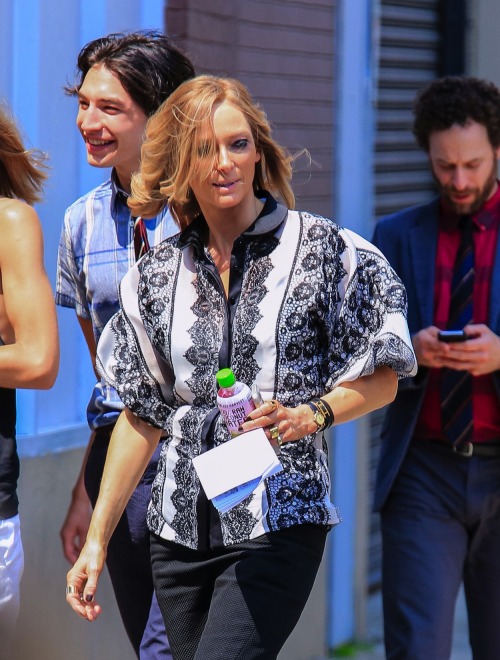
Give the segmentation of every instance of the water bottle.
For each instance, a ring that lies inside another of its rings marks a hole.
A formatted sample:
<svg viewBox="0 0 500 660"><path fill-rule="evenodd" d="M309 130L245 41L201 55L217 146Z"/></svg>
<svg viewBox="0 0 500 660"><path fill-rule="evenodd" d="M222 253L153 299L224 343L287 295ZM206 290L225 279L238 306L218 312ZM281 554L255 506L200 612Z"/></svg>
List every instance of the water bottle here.
<svg viewBox="0 0 500 660"><path fill-rule="evenodd" d="M230 433L234 437L241 433L238 429L250 412L255 409L256 405L252 397L252 393L250 389L246 384L236 380L236 378L232 370L228 368L224 368L217 372L216 377L219 389L217 395L217 404L223 418Z"/></svg>

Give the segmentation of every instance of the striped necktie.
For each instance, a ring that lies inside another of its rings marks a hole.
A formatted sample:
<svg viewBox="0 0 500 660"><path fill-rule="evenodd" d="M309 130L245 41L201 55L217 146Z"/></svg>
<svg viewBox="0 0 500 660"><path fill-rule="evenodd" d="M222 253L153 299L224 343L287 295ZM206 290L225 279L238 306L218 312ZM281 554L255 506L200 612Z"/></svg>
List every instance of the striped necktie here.
<svg viewBox="0 0 500 660"><path fill-rule="evenodd" d="M441 376L441 409L443 430L446 438L455 445L472 441L473 426L472 403L472 377L469 372L443 368ZM473 221L471 216L463 216L460 223L461 231L461 238L454 266L451 290L450 307L447 329L461 329L473 320L473 294L475 270L474 261Z"/></svg>
<svg viewBox="0 0 500 660"><path fill-rule="evenodd" d="M140 259L150 248L146 229L144 221L141 216L135 219L133 232L134 236L134 245L135 255L136 261Z"/></svg>

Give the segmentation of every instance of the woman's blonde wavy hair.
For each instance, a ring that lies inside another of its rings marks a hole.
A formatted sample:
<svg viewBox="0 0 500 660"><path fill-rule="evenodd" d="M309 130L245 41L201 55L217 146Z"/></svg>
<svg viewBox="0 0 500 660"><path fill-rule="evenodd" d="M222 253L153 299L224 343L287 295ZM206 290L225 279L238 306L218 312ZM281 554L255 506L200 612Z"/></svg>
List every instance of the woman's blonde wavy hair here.
<svg viewBox="0 0 500 660"><path fill-rule="evenodd" d="M200 158L201 131L206 128L208 122L213 127L213 112L216 106L225 101L229 102L241 111L249 124L257 151L262 156L256 164L253 185L255 191L264 189L281 198L289 208L294 208L295 201L290 182L292 174L292 157L271 136L271 129L265 113L253 100L245 86L235 79L201 75L180 85L148 120L145 138L141 150L141 170L133 175L131 186L132 193L128 202L134 216L154 217L168 204L179 227L183 230L201 211L189 185L194 177L209 177L216 165L217 157L215 139L207 143L205 134L203 138L203 158Z"/></svg>
<svg viewBox="0 0 500 660"><path fill-rule="evenodd" d="M0 196L20 199L31 205L42 199L43 184L47 177L45 164L46 156L38 150L25 148L18 127L6 107L0 107Z"/></svg>

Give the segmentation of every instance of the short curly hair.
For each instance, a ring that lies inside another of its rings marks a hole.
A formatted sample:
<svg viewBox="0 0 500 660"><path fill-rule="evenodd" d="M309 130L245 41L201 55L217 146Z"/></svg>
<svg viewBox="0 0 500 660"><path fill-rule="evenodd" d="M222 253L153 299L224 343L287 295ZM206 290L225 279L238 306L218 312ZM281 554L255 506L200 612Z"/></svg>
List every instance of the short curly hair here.
<svg viewBox="0 0 500 660"><path fill-rule="evenodd" d="M427 151L429 150L429 137L432 132L446 130L455 124L463 126L472 120L485 126L492 148L500 147L500 91L493 83L479 78L462 76L447 76L432 82L417 95L413 109L414 117L413 132L420 147Z"/></svg>

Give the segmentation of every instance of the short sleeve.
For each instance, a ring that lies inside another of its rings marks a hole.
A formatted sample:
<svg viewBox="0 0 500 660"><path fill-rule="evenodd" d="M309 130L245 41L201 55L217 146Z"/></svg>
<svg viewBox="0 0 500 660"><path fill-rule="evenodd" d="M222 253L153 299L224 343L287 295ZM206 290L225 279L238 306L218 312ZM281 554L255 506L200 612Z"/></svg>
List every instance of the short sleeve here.
<svg viewBox="0 0 500 660"><path fill-rule="evenodd" d="M75 252L72 240L71 224L72 216L72 206L66 212L60 236L58 251L57 268L55 292L55 300L58 305L75 309L78 316L87 319L91 318L86 295L85 287L78 269L75 257Z"/></svg>
<svg viewBox="0 0 500 660"><path fill-rule="evenodd" d="M380 251L373 245L350 230L341 229L339 235L340 260L343 267L343 275L338 284L338 306L336 320L330 336L329 365L330 378L326 389L331 389L340 382L353 380L361 376L371 374L378 366L390 366L400 378L414 375L418 369L407 324L407 296L403 283Z"/></svg>
<svg viewBox="0 0 500 660"><path fill-rule="evenodd" d="M162 372L161 358L152 347L143 325L139 311L137 291L139 278L138 266L134 266L123 278L120 289L121 310L114 315L105 327L98 344L96 365L105 382L115 388L123 404L139 417L157 428L164 428L172 409L167 403L166 387Z"/></svg>

